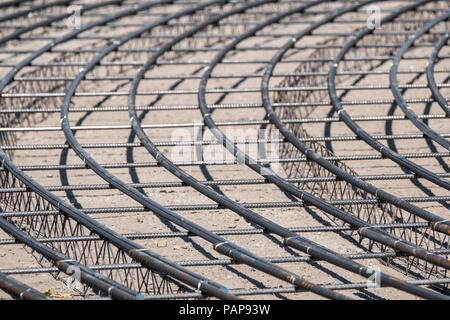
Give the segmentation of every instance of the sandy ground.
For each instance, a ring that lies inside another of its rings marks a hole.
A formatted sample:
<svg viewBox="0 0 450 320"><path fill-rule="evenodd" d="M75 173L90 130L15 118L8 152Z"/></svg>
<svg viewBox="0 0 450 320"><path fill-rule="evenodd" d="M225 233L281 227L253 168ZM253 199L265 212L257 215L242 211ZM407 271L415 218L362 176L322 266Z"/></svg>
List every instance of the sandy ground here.
<svg viewBox="0 0 450 320"><path fill-rule="evenodd" d="M262 285L268 287L289 286L284 282L245 265L193 267L191 269L230 288L248 288ZM161 254L178 262L224 257L214 251L211 244L197 237L192 237L190 241L184 238L168 238L135 241ZM121 233L144 233L183 230L162 220L151 212L131 212L115 214L97 214L93 217L115 231ZM325 262L282 263L281 266L313 282L323 284L331 283L364 282L363 278ZM83 208L120 207L139 206L135 201L115 190L55 192L58 196ZM250 224L229 209L213 210L190 210L176 211L182 216L210 230L232 230L252 228ZM254 209L257 213L285 227L318 226L329 222L324 214L314 209L295 208ZM239 203L290 201L285 194L271 184L221 186L219 191ZM304 256L284 246L279 236L238 235L225 238L263 257ZM50 186L105 183L92 170L47 170L26 172L44 186ZM144 189L148 197L166 206L208 204L214 202L189 187ZM79 164L83 162L70 150L65 157L60 149L15 151L13 161L19 165ZM142 147L120 148L89 148L89 152L99 163L150 162L155 161ZM448 195L446 190L420 179L420 189L409 180L399 180L394 183L390 181L372 181L375 185L401 197L409 196ZM315 232L302 235L341 254L365 252L365 248L347 233ZM110 169L110 172L126 182L157 182L178 181L162 167L131 168ZM73 126L106 125L128 125L128 114L125 110L113 112L70 113L69 120ZM142 120L144 125L201 122L201 115L198 109L178 111L162 110L148 112ZM128 129L118 130L80 130L75 133L80 143L123 143L137 141ZM20 245L0 245L0 269L38 267L37 261ZM346 161L347 165L361 175L374 174L404 173L392 160ZM210 165L204 166L214 180L229 179L251 179L260 177L244 165ZM138 95L136 105L197 105L197 94L179 94L175 95ZM64 281L55 281L50 275L41 273L16 276L20 280L42 291L50 289L54 292L78 295L66 287ZM194 140L195 127L145 129L148 136L155 142L186 140ZM263 120L264 108L247 109L216 109L212 116L217 121ZM45 144L65 144L64 134L60 131L48 132L30 132L19 134L17 144L22 145ZM176 80L142 80L139 90L170 90L197 89L199 79L189 79L177 84ZM349 290L344 293L353 298L365 298L410 299L415 297L387 287L357 291ZM261 103L260 92L240 92L225 95L213 93L207 95L207 103ZM113 91L128 92L130 85L128 81L89 81L85 80L78 92ZM260 78L226 79L210 79L208 89L233 88L260 88ZM332 142L333 152L338 155L378 154L363 142ZM159 65L146 74L155 75L201 74L202 65ZM264 66L263 62L250 64L219 64L213 74L226 74L259 72ZM424 139L394 141L399 153L432 152ZM385 115L389 113L390 105L379 105L369 108L356 105L346 108L352 116ZM195 161L193 148L183 149L166 146L159 149L173 161ZM352 90L344 100L382 98L393 98L389 90ZM270 59L276 51L249 50L236 52L226 58L233 59ZM241 43L242 47L261 45L280 46L288 40L287 36L274 38L252 38ZM253 138L260 126L221 127L227 134ZM372 135L388 134L385 121L366 121L360 125ZM450 164L445 156L440 162L434 159L412 159L417 163L435 172L446 172L441 163ZM408 120L392 121L392 134L403 134L419 132ZM449 213L445 206L435 202L416 203L417 205L449 219ZM318 299L316 295L309 293L255 296L250 298L271 299L275 298ZM404 279L412 279L374 259L362 261L366 265L376 266L391 275ZM268 27L263 31L289 33L303 28L305 24L297 23L283 26L276 25ZM74 97L72 107L92 106L100 102L104 97ZM330 130L330 136L354 135L343 123L332 123ZM35 125L42 127L59 126L59 113L51 113ZM101 102L101 106L122 106L127 104L127 96L112 96ZM311 136L325 136L324 123L304 125L305 129ZM440 133L448 133L448 118L429 121L430 126ZM212 59L216 51L183 55L182 60ZM368 77L358 84L388 84L388 75ZM357 27L345 24L330 24L318 31L347 31ZM214 154L231 159L221 146L209 146L204 149L205 154ZM206 178L198 166L185 166L187 172L202 181ZM407 60L400 68L423 68L426 61ZM316 108L310 117L326 117L330 111L330 106ZM298 44L322 43L328 37L308 36ZM299 63L285 63L277 65L276 72L292 71ZM429 97L427 90L408 90L406 97ZM291 58L305 58L312 54L310 50L292 52ZM135 75L139 66L126 66L121 74ZM130 42L129 47L146 45L153 45L148 39ZM60 48L79 47L80 42L76 40L60 46ZM430 48L411 49L411 53L429 54ZM56 54L44 54L39 62L51 61ZM144 61L150 57L150 53L140 53L135 60ZM413 104L414 110L419 114L423 113L423 104ZM116 33L125 34L134 28L111 29ZM36 43L19 42L24 49L35 47ZM434 103L429 112L438 114L443 112ZM94 74L103 75L107 67L95 68ZM407 83L412 74L399 77L401 83ZM86 34L104 34L104 27ZM204 141L212 139L211 133L205 129ZM270 83L275 86L282 80L275 76ZM425 83L426 78L423 74L415 83ZM377 70L388 70L388 62L380 66ZM280 167L278 173L284 177L289 176ZM350 84L355 79L346 79L341 84ZM437 81L442 81L445 75L439 74ZM85 61L92 55L78 57ZM0 238L10 238L1 231ZM228 32L243 32L242 28ZM445 151L436 145L437 152ZM122 22L137 20L125 18ZM131 61L132 56L121 60ZM310 15L311 20L320 16ZM397 107L394 114L401 114ZM445 61L438 66L446 67ZM17 61L13 56L8 61ZM96 46L103 47L99 41Z"/></svg>

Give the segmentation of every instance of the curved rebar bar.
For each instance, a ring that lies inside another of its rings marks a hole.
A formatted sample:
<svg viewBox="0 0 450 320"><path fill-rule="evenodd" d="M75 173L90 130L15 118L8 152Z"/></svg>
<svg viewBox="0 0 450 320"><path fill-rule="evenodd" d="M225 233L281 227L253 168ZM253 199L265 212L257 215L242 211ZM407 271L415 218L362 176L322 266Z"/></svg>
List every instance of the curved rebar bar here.
<svg viewBox="0 0 450 320"><path fill-rule="evenodd" d="M292 39L279 49L267 66L261 82L261 92L263 104L267 114L268 119L272 122L285 138L300 151L307 156L308 159L317 163L340 178L388 203L390 203L405 210L426 220L439 231L445 234L450 234L450 222L421 208L399 198L356 177L350 173L342 169L318 154L304 143L294 134L288 129L273 108L269 95L269 82L274 69L285 53L304 37L310 34L311 32L325 24L333 21L342 14L351 10L351 7L339 10L315 23L293 36Z"/></svg>
<svg viewBox="0 0 450 320"><path fill-rule="evenodd" d="M441 177L409 160L406 159L393 150L374 139L353 120L343 107L337 94L335 82L336 75L339 64L344 58L346 53L361 39L366 35L373 33L374 29L369 27L368 26L355 34L353 38L347 43L345 45L335 58L330 66L328 78L328 90L330 98L334 108L338 114L339 118L346 123L349 128L369 145L384 156L422 177L450 191L450 181ZM392 21L396 18L404 13L414 9L420 6L432 2L429 0L422 0L396 10L388 16L384 17L380 20L380 25Z"/></svg>
<svg viewBox="0 0 450 320"><path fill-rule="evenodd" d="M161 153L155 145L149 138L143 129L136 111L136 93L140 82L144 77L145 73L155 64L159 57L168 51L179 42L193 35L209 25L218 23L221 20L233 14L239 13L256 4L252 3L246 6L215 16L197 25L193 28L181 34L165 44L141 67L130 88L128 100L130 120L134 131L140 140L142 144L157 161L161 165L185 183L204 195L213 200L218 204L233 211L244 218L248 221L255 223L262 227L267 231L278 235L286 239L285 244L308 254L315 258L322 259L340 267L369 278L373 275L373 270L358 263L352 261L312 241L300 236L276 223L263 217L251 210L239 204L205 185L181 169ZM427 298L438 298L432 292L428 292L417 287L405 284L406 283L382 273L381 278L383 285L390 285L401 290ZM292 13L297 13L324 2L322 1L315 1L302 6L290 11ZM352 11L361 6L357 5L351 7L343 12Z"/></svg>
<svg viewBox="0 0 450 320"><path fill-rule="evenodd" d="M386 15L416 0L375 2L269 0L237 1L207 1L217 3L158 25L163 20L202 4L191 0L173 0L130 13L126 19L116 16L151 0L123 0L79 1L82 15L76 18L82 33L87 23L100 26L84 34L62 31L73 26L59 21L71 16L53 0L53 5L17 18L9 13L25 11L45 3L40 0L4 0L0 5L4 14L14 20L2 24L0 71L10 80L0 79L0 181L0 231L9 230L12 237L0 238L0 252L21 245L39 265L0 270L0 290L3 275L18 277L46 274L60 281L75 267L70 259L87 267L82 296L109 294L104 289L116 286L112 299L176 299L217 297L227 299L272 294L280 298L301 297L293 294L311 292L306 283L283 286L282 281L297 276L288 270L310 269L319 280L313 286L328 298L344 298L345 291L359 297L383 298L411 294L410 298L448 299L449 220L443 220L449 199L436 184L425 184L422 177L384 159L384 155L367 148L361 138L349 131L327 97L329 64L352 36L366 26L369 4L376 3ZM426 24L449 11L444 1L435 0L436 5L415 8L390 22L387 28L373 33L380 41L367 37L355 44L354 51L346 54L341 63L353 67L336 72L342 106L357 110L371 105L370 114L350 118L368 125L385 126L386 134L371 134L372 140L385 141L394 152L398 141L400 156L430 168L435 159L442 169L433 170L437 177L449 179L448 152L439 152L425 133L409 134L407 114L394 115L396 98L376 98L391 90L390 83L363 82L392 72L380 67L394 59L408 37ZM224 130L278 130L270 117L254 120L268 114L264 95L279 121L307 148L303 155L287 137L266 138L260 131L257 138L215 139L217 132L208 130L203 111L198 119L198 95L216 99L207 106L212 123ZM430 70L426 68L399 69L395 72L415 79L397 87L408 94L407 105L426 105L423 113L416 116L425 122L444 122L447 114L430 114L437 97L422 95L433 83L414 82ZM421 62L448 58L435 43L421 41L412 44L436 53L435 58L421 54L406 55L401 59ZM203 147L223 150L221 145L237 158L204 161ZM68 141L62 122L69 122L69 118L79 117L77 123L66 127L77 144L82 135L88 140L75 146L90 157L81 156ZM5 277L6 288L13 299L30 287ZM243 35L246 43L237 43L211 68L211 60L230 42ZM161 207L159 212L137 200L130 188L134 188ZM403 207L378 196L391 189L404 194L395 198ZM314 152L328 165L333 165L351 176L336 174L317 163ZM196 154L199 160L170 158L181 149ZM357 281L360 274L389 289L372 291L372 284ZM256 161L240 150L234 152L238 145L258 149ZM311 8L280 20L273 19L301 5ZM280 147L282 154L268 156L262 143ZM224 279L224 270L238 277L226 276L229 290L210 280ZM390 277L396 271L421 281L403 281ZM217 85L203 91L198 89L204 78L204 71L210 71L205 83ZM68 95L66 119L56 115ZM435 83L437 93L449 87L448 79ZM382 264L389 270L381 273L363 265ZM274 176L272 164L281 165L286 175ZM448 72L444 61L434 72L436 77ZM192 127L201 134L190 140L185 128ZM429 38L436 39L448 32L429 30ZM352 280L347 283L327 284L321 276L340 281ZM159 255L145 248L152 243L162 250ZM97 155L104 177L93 167ZM403 133L394 134L390 128L395 122ZM286 40L289 52L277 56ZM360 175L346 163L362 166ZM314 135L321 125L326 126L324 135ZM271 87L268 81L277 78L283 82ZM194 225L188 215L205 222ZM347 94L358 97L369 93L367 97L343 99ZM186 257L174 261L165 254ZM128 170L131 183L120 175ZM171 172L179 181L164 178ZM157 161L142 159L150 153ZM121 188L110 182L120 178ZM214 137L199 140L205 132ZM271 19L265 30L257 28ZM237 281L246 281L245 287L236 286ZM270 104L269 93L274 93L274 104ZM389 115L379 113L389 106ZM282 285L264 286L266 281ZM299 31L305 39L295 39ZM268 79L266 87L257 84ZM120 42L134 33L136 37ZM233 245L242 242L245 249ZM137 34L148 26L148 32ZM72 85L73 93L65 92ZM119 160L126 152L126 161ZM202 202L203 195L211 200Z"/></svg>
<svg viewBox="0 0 450 320"><path fill-rule="evenodd" d="M403 45L398 52L393 62L393 64L390 70L390 83L392 92L398 105L414 125L428 137L436 142L448 150L450 150L450 142L423 122L406 102L400 90L397 77L397 71L402 58L406 52L414 43L418 39L423 35L431 30L435 26L440 23L449 19L450 17L450 11L445 14L440 16L426 24L425 26L409 37L407 41Z"/></svg>
<svg viewBox="0 0 450 320"><path fill-rule="evenodd" d="M446 45L450 38L450 32L445 34L441 39L436 45L431 55L426 68L427 78L429 85L429 87L432 92L433 96L441 107L445 112L448 118L450 116L450 107L448 103L446 98L442 95L437 86L434 75L435 69L435 65L438 58L439 53L445 45Z"/></svg>
<svg viewBox="0 0 450 320"><path fill-rule="evenodd" d="M138 299L138 293L133 291L114 281L92 271L85 266L73 260L50 248L42 246L37 240L27 235L11 223L2 218L0 221L0 228L7 232L18 241L23 243L37 252L47 259L54 262L59 270L69 275L73 272L73 267L80 271L80 281L88 286L116 299ZM29 287L22 285L17 281L3 274L0 284L4 289L22 299L44 299L49 297ZM59 21L71 15L69 14L62 14L43 21L38 22L22 28L4 37L0 38L0 45L12 39L18 38L22 34L42 26L49 25L54 22ZM30 14L35 11L57 6L62 6L74 1L57 1L53 2L31 7L29 9L20 11L14 13L0 18L2 22ZM107 5L118 4L123 1L109 1L81 8L84 11L92 10ZM15 1L18 3L24 1ZM8 4L13 6L13 3Z"/></svg>
<svg viewBox="0 0 450 320"><path fill-rule="evenodd" d="M9 41L14 39L18 39L21 35L36 29L37 28L51 25L53 23L69 17L73 14L71 13L66 13L57 15L50 18L27 25L18 29L11 33L0 38L0 45L4 45ZM80 14L86 11L95 9L103 6L120 4L126 0L110 0L105 2L95 3L95 4L80 8ZM68 2L74 2L74 0L69 1L63 1L65 5Z"/></svg>
<svg viewBox="0 0 450 320"><path fill-rule="evenodd" d="M43 3L38 5L32 6L30 8L13 12L13 13L2 16L0 16L0 22L3 22L21 17L26 16L33 13L35 11L41 10L49 8L56 6L64 6L74 1L72 0L56 0L58 1ZM16 4L18 3L17 1Z"/></svg>
<svg viewBox="0 0 450 320"><path fill-rule="evenodd" d="M1 3L0 4L0 8L15 7L21 4L22 3L32 1L30 0L8 0L10 1L5 1Z"/></svg>
<svg viewBox="0 0 450 320"><path fill-rule="evenodd" d="M139 293L132 290L121 284L93 271L80 263L43 244L19 229L12 223L3 218L0 218L0 228L11 235L18 241L31 248L42 255L49 260L61 271L68 275L72 275L76 272L79 277L78 281L87 285L92 288L99 290L108 296L114 299L127 300L131 300L142 299L143 295L139 295Z"/></svg>
<svg viewBox="0 0 450 320"><path fill-rule="evenodd" d="M17 280L12 277L0 272L0 289L18 299L23 300L49 300L50 298L44 294L33 288Z"/></svg>
<svg viewBox="0 0 450 320"><path fill-rule="evenodd" d="M425 249L419 247L403 239L399 238L384 231L373 228L365 221L348 213L313 195L287 182L269 168L261 166L258 162L250 157L237 147L217 126L211 116L206 100L206 88L208 79L214 68L223 58L232 49L241 41L251 36L259 30L291 14L292 9L274 17L238 36L228 44L219 52L205 69L199 87L198 99L200 108L204 122L215 136L224 146L227 150L243 163L285 191L304 201L309 203L339 219L348 223L357 229L360 235L398 250L445 268L450 269L450 260L438 255L433 255Z"/></svg>
<svg viewBox="0 0 450 320"><path fill-rule="evenodd" d="M237 297L228 293L225 287L211 280L196 274L189 270L181 267L172 261L161 256L148 249L125 238L81 212L44 188L42 186L18 169L1 148L0 150L0 158L2 161L2 167L12 173L12 175L21 181L31 190L59 209L64 214L71 218L108 241L120 250L126 253L132 258L152 270L156 270L209 295L225 299L236 299ZM11 82L13 78L21 69L29 64L38 57L60 43L67 41L88 30L96 26L105 24L116 19L156 6L173 3L165 0L148 2L122 11L118 13L109 15L101 19L90 23L80 28L66 34L37 50L18 64L4 77L0 83L0 92ZM85 10L98 7L97 3L96 5L86 6Z"/></svg>

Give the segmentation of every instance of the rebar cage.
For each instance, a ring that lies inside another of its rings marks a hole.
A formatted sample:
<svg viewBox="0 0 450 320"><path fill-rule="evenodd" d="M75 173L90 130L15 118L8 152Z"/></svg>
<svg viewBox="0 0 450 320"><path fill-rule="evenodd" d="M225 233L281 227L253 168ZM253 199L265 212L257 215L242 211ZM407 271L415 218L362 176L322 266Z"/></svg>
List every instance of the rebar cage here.
<svg viewBox="0 0 450 320"><path fill-rule="evenodd" d="M449 299L450 165L449 119L450 13L447 1L411 0L385 1L282 1L101 0L10 0L0 3L0 184L0 298L5 299L319 299Z"/></svg>

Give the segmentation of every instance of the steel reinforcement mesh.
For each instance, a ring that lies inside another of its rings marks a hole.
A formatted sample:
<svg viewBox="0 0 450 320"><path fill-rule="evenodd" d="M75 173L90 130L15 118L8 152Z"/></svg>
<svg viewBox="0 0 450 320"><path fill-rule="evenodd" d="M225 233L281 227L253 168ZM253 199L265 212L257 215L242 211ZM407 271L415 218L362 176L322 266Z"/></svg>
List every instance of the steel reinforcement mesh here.
<svg viewBox="0 0 450 320"><path fill-rule="evenodd" d="M450 169L449 115L450 17L448 1L410 0L388 1L247 1L81 0L27 1L13 0L0 3L0 299L348 299L449 299Z"/></svg>

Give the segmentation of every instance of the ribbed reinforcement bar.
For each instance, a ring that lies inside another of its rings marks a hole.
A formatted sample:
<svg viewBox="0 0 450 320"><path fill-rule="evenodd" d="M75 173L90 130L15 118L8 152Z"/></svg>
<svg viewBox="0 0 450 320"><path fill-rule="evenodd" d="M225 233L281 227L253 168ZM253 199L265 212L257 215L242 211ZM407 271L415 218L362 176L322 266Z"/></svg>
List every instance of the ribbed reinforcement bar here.
<svg viewBox="0 0 450 320"><path fill-rule="evenodd" d="M205 292L205 294L225 299L235 299L236 297L226 292L226 288L209 279L194 273L187 269L183 268L171 261L121 236L110 229L91 218L48 191L16 167L5 153L0 148L0 158L2 161L2 167L11 173L28 187L61 211L61 213L73 219L93 232L96 233L127 254L132 258L150 269L155 270L174 278L192 287ZM12 81L14 77L19 71L41 55L49 50L56 45L72 39L78 35L94 27L135 13L145 9L160 5L169 4L173 1L151 1L133 8L127 9L115 14L108 15L102 19L92 22L80 28L66 34L37 50L18 64L4 77L0 83L0 92Z"/></svg>
<svg viewBox="0 0 450 320"><path fill-rule="evenodd" d="M450 142L439 134L418 118L417 114L413 110L406 102L401 92L397 77L397 70L402 59L409 48L413 45L416 40L428 32L434 27L440 23L447 21L450 17L450 11L443 15L442 15L426 24L425 26L409 37L407 41L403 45L398 52L393 62L393 64L390 70L390 83L392 91L398 105L414 125L428 137L436 142L448 150L450 150ZM450 231L450 224L448 229Z"/></svg>
<svg viewBox="0 0 450 320"><path fill-rule="evenodd" d="M435 80L434 73L438 70L435 70L435 65L437 61L439 53L442 49L448 42L450 38L450 33L446 33L436 45L431 55L428 63L426 69L427 76L429 87L432 92L433 96L445 112L448 118L450 115L450 107L447 100L440 92Z"/></svg>
<svg viewBox="0 0 450 320"><path fill-rule="evenodd" d="M269 83L271 75L277 64L291 47L293 46L304 37L312 33L312 31L327 23L331 22L341 15L354 9L350 7L338 11L311 25L297 34L278 51L267 66L261 84L261 91L263 104L267 114L268 119L272 122L285 138L300 151L310 160L315 162L338 177L367 192L375 196L381 200L399 207L432 223L441 232L445 234L450 234L450 223L444 219L421 208L399 198L358 178L329 161L315 152L304 143L284 125L272 106L269 95Z"/></svg>
<svg viewBox="0 0 450 320"><path fill-rule="evenodd" d="M223 58L225 55L245 39L255 34L256 32L288 15L292 14L292 9L274 17L238 36L224 47L211 61L209 65L205 68L199 87L198 101L203 116L204 122L215 136L225 147L230 152L238 159L256 172L262 175L285 191L301 199L314 205L318 208L350 224L356 228L361 235L377 242L379 242L392 248L410 253L417 257L436 264L448 269L450 266L450 261L440 256L429 254L425 249L418 247L407 241L394 236L382 230L374 228L370 228L370 224L340 209L333 206L317 197L310 194L288 183L283 179L277 175L269 168L261 166L257 161L251 158L230 141L216 125L207 106L205 94L208 79L214 68ZM369 4L371 1L354 4L357 5ZM416 3L412 8L420 5ZM289 239L288 243L293 240Z"/></svg>
<svg viewBox="0 0 450 320"><path fill-rule="evenodd" d="M142 298L138 293L102 275L93 271L87 267L72 259L50 248L19 229L12 223L3 218L0 218L0 228L1 228L12 236L17 240L41 254L47 259L48 259L61 271L69 275L71 275L78 271L79 281L104 293L105 295L115 299L126 300L133 300Z"/></svg>
<svg viewBox="0 0 450 320"><path fill-rule="evenodd" d="M27 18L0 22L3 32L0 67L10 79L3 84L0 137L1 218L39 243L107 278L101 285L124 285L113 299L203 299L209 296L230 299L272 294L282 298L301 298L315 290L324 297L343 298L342 294L378 298L399 296L448 299L448 232L448 220L429 221L379 197L384 190L397 195L396 200L439 218L445 216L450 198L435 184L430 187L425 178L398 166L361 142L362 138L349 132L327 97L329 65L351 37L366 26L369 4L380 6L388 14L404 5L416 5L418 0L349 2L337 1L255 0L251 2L207 0L211 7L190 0L152 1L161 3L117 18L117 13L138 8L150 0L102 0L93 14L87 9L92 3L80 0L69 3L83 5L80 28L102 21L92 32L77 33L65 40L63 19L71 15L58 5L34 12ZM396 55L406 39L429 22L448 11L443 0L398 15L386 28L357 42L343 58L335 88L346 107L362 114L351 119L375 130L370 138L387 144L405 158L414 161L446 180L450 152L440 152L425 134L411 131L407 114L395 114L396 98L389 98L391 87L385 80L390 73L385 67ZM447 115L434 112L439 101L426 93L433 83L420 81L430 66L398 69L396 74L415 79L399 86L407 104L425 110L416 116L426 124L443 124ZM372 194L318 164L309 150L303 154L285 137L268 138L260 131L279 133L260 98L273 93L271 108L277 110L281 124L328 163L342 169L364 186L370 182L381 187ZM39 264L0 270L0 274L18 278L47 273L60 282L67 276L54 261L25 244L24 249ZM435 28L412 44L421 48L402 57L409 64L433 59L424 52L436 50L436 42L449 31ZM435 58L436 91L446 92L449 86L445 78L447 53L438 54ZM373 265L384 264L381 285L389 288L375 291L357 275L379 280ZM209 161L203 159L204 153L222 146L237 157ZM197 102L206 70L210 87L202 92L211 102L199 117ZM0 239L0 251L15 250L22 244L19 234ZM214 112L215 125L230 132L234 139L220 139L204 120ZM65 102L73 125L62 130L57 113ZM84 282L82 297L109 295L94 285ZM318 284L307 284L290 270L310 270ZM266 76L280 45L289 40L292 44ZM244 34L243 43L235 43L215 65L210 65L226 46ZM234 132L259 130L256 138L235 138ZM265 79L281 81L263 92L258 82ZM152 193L144 205L130 189ZM396 271L420 281L403 281L390 277ZM32 4L6 9L7 14L43 3L36 0ZM278 20L274 18L307 5L308 9ZM159 23L199 5L200 10ZM275 177L270 167L276 163L284 172ZM79 152L67 142L68 130L74 139ZM237 148L257 150L254 159ZM314 28L301 39L293 40L298 32ZM280 155L266 154L266 148L279 148ZM180 147L192 157L177 159ZM244 37L271 19L269 25ZM121 188L109 182L120 177ZM213 281L227 281L228 290ZM169 173L175 174L177 182L166 178ZM40 48L46 41L50 45L39 54ZM132 122L123 121L128 110ZM105 169L100 173L93 158ZM315 27L332 15L336 18ZM284 286L281 280L298 284ZM349 279L343 285L339 277Z"/></svg>
<svg viewBox="0 0 450 320"><path fill-rule="evenodd" d="M0 289L11 295L17 299L24 300L50 300L47 296L33 288L23 283L18 281L12 277L0 272Z"/></svg>
<svg viewBox="0 0 450 320"><path fill-rule="evenodd" d="M140 82L143 78L145 73L157 62L158 58L168 51L175 45L182 40L195 34L210 24L214 23L228 16L228 14L223 14L212 18L180 35L168 42L145 63L139 71L131 86L128 101L130 118L133 129L143 145L156 160L169 171L185 183L216 202L220 205L235 212L247 220L257 224L269 232L275 233L286 239L284 243L309 254L316 258L320 258L351 271L370 278L371 273L367 271L368 268L360 264L352 262L348 259L305 238L301 237L289 230L263 217L243 206L220 194L214 190L206 186L177 166L161 153L145 133L140 123L135 107L136 94ZM391 279L386 282L393 286L415 294L421 290L413 287L409 287L390 277L382 275L382 280ZM280 19L288 14L296 13L308 7L309 6L302 6L281 15ZM357 5L342 11L338 11L337 15L357 9L361 5ZM427 292L421 292L423 297L429 296ZM324 1L315 1L316 6Z"/></svg>
<svg viewBox="0 0 450 320"><path fill-rule="evenodd" d="M335 58L329 69L328 84L330 98L333 105L341 120L344 121L349 128L369 145L386 157L422 177L450 191L450 182L446 179L437 176L432 172L420 166L413 162L406 159L386 146L375 140L357 124L353 121L351 117L343 107L337 94L335 80L336 75L339 64L344 58L347 52L360 40L365 36L374 32L373 28L366 27L355 34L353 38L348 42ZM393 20L404 13L414 9L431 1L426 1L418 1L412 5L406 6L396 10L389 15L381 19L380 26Z"/></svg>
<svg viewBox="0 0 450 320"><path fill-rule="evenodd" d="M80 145L74 136L71 130L68 115L70 101L74 94L78 85L87 73L96 66L102 58L120 46L132 39L139 36L155 27L166 23L172 19L183 16L187 14L191 14L204 7L223 2L224 1L212 1L203 3L197 5L167 16L162 19L148 25L123 37L111 45L105 48L102 52L92 59L78 75L69 88L64 99L61 114L61 124L68 142L79 157L85 161L86 165L94 171L106 181L153 212L186 229L198 235L214 245L214 250L251 266L280 279L293 284L322 296L333 299L347 299L342 295L322 288L291 272L269 262L213 233L206 229L178 215L145 196L136 189L132 188L106 170L89 155ZM269 1L263 1L258 4L266 3Z"/></svg>

